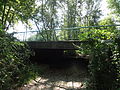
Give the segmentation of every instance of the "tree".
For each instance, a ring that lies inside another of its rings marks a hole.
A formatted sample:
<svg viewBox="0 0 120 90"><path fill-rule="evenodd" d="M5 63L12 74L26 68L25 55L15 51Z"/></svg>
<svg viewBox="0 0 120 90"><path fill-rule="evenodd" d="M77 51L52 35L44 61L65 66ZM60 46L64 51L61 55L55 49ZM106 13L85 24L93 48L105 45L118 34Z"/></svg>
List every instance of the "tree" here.
<svg viewBox="0 0 120 90"><path fill-rule="evenodd" d="M118 0L107 0L108 4L108 8L112 9L113 12L111 13L117 14L115 15L120 16L120 1Z"/></svg>
<svg viewBox="0 0 120 90"><path fill-rule="evenodd" d="M101 13L100 6L99 8L100 4L100 1L102 0L96 0L98 1L94 0L66 0L65 4L66 10L64 14L65 18L64 16L64 23L63 27L70 28L78 26L87 26L98 25L98 21L100 17ZM78 37L74 37L74 36L78 36L79 30L69 30L66 36L68 36L68 39L77 38L78 40ZM65 30L64 32L66 32Z"/></svg>
<svg viewBox="0 0 120 90"><path fill-rule="evenodd" d="M59 27L64 28L70 28L80 26L82 26L97 25L100 17L101 13L99 5L100 4L100 0L67 0L42 0L37 2L41 3L42 4L38 5L36 12L33 16L34 18L32 20L35 24L38 30L40 35L41 35L44 40L44 41L51 40L57 40L57 38L56 33L59 33L54 30ZM63 29L62 34L67 34L65 38L68 39L78 39L79 30L75 30L70 30L68 31L64 30ZM43 33L41 32L45 30L47 31ZM44 34L46 35L43 35Z"/></svg>
<svg viewBox="0 0 120 90"><path fill-rule="evenodd" d="M64 16L66 16L64 20L65 20L65 27L70 28L78 26L77 25L77 21L76 23L77 17L77 0L67 0L66 3L67 8L66 15ZM72 30L68 30L67 37L68 35L68 39L72 39L74 35L73 33L75 32Z"/></svg>
<svg viewBox="0 0 120 90"><path fill-rule="evenodd" d="M118 0L107 0L108 4L108 7L111 11L110 15L111 15L115 22L116 21L118 24L120 21L120 1Z"/></svg>
<svg viewBox="0 0 120 90"><path fill-rule="evenodd" d="M83 22L83 25L88 26L94 25L98 25L98 21L99 19L102 14L101 15L100 5L100 1L102 0L85 0L82 5L84 5L82 7L83 9L81 13L82 13L81 16L82 17L84 18L81 18L81 25ZM79 9L80 9L80 8L79 7Z"/></svg>
<svg viewBox="0 0 120 90"><path fill-rule="evenodd" d="M36 7L35 2L35 0L1 0L0 3L0 24L1 24L3 29L6 30L8 30L10 26L12 26L17 22L20 20L21 21L24 23L28 24L28 20L31 19L32 15L33 14L35 10L35 5Z"/></svg>
<svg viewBox="0 0 120 90"><path fill-rule="evenodd" d="M59 0L45 0L47 1L42 0L41 1L37 1L41 3L38 7L36 15L34 19L33 20L33 21L35 24L37 28L40 33L39 33L45 41L50 40L55 40L56 38L54 30L58 25L58 17L57 12L58 2L57 1ZM46 37L44 37L43 33L40 32L43 32L43 30ZM51 30L49 31L47 32L47 30ZM44 31L45 29L46 31Z"/></svg>
<svg viewBox="0 0 120 90"><path fill-rule="evenodd" d="M115 24L114 20L110 17L106 17L108 18L104 18L104 19L99 21L99 25L115 25ZM103 27L108 29L107 30L112 32L116 30L116 26L113 26L109 27Z"/></svg>

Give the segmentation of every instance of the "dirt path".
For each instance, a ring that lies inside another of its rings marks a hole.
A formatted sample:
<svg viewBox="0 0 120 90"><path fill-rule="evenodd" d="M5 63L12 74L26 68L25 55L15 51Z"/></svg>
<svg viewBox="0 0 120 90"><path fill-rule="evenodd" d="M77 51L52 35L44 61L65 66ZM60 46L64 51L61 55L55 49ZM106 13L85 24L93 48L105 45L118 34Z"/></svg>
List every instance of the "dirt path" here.
<svg viewBox="0 0 120 90"><path fill-rule="evenodd" d="M20 90L85 90L86 86L86 80L88 79L87 76L87 72L86 68L82 67L84 66L76 65L71 65L70 67L64 68L57 68L57 69L52 67L52 68L47 65L40 65L40 67L43 71L43 72L39 77L34 80L31 80L29 84L27 85L23 85L25 86L19 89Z"/></svg>

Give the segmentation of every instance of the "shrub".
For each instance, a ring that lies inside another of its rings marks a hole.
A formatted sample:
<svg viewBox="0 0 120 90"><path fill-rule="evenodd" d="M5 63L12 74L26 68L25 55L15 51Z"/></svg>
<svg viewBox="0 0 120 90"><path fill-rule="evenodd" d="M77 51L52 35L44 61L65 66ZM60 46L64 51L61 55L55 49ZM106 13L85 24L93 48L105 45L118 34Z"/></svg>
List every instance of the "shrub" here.
<svg viewBox="0 0 120 90"><path fill-rule="evenodd" d="M26 82L25 79L25 74L29 73L29 67L26 66L26 64L28 61L28 59L30 55L30 51L26 43L22 43L18 41L13 37L5 32L6 31L0 30L0 90L12 90L19 86L20 86Z"/></svg>
<svg viewBox="0 0 120 90"><path fill-rule="evenodd" d="M90 41L89 46L90 44L89 48L91 53L91 58L89 66L90 78L90 80L88 82L87 90L117 90L119 88L120 78L120 47L119 43L120 45L120 41L117 37L113 42L110 43L100 42L97 40Z"/></svg>

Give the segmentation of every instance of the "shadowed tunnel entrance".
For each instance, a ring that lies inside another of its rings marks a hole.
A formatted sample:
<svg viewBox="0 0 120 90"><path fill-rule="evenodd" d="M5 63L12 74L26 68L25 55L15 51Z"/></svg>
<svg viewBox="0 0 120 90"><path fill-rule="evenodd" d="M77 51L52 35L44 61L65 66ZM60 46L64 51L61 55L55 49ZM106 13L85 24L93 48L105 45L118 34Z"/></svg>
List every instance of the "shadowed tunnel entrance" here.
<svg viewBox="0 0 120 90"><path fill-rule="evenodd" d="M27 42L28 44L35 53L35 56L32 56L31 59L32 62L35 62L39 64L43 63L45 64L49 64L53 66L62 66L60 67L68 66L74 63L80 64L82 65L87 63L87 61L81 57L76 58L75 50L78 50L79 48L75 46L78 45L78 46L83 43L88 43L88 41L79 41L73 40L71 41L57 41L41 42L37 41ZM69 52L73 53L72 54L68 53L66 55L66 51Z"/></svg>
<svg viewBox="0 0 120 90"><path fill-rule="evenodd" d="M81 57L77 58L74 56L76 55L72 56L68 54L67 56L65 53L66 50L56 49L34 49L34 51L35 55L31 57L31 61L38 64L48 64L53 67L64 67L62 68L67 67L68 67L72 65L73 64L81 65L86 67L88 63L88 60L85 59ZM71 51L73 51L72 49Z"/></svg>
<svg viewBox="0 0 120 90"><path fill-rule="evenodd" d="M32 62L34 62L38 64L42 72L36 80L31 82L30 84L34 85L33 86L29 86L28 84L28 88L34 88L32 89L39 88L45 88L39 90L86 90L86 80L88 80L88 74L87 70L86 60L82 58L77 58L69 56L65 54L65 50L45 49L34 49L35 54L36 55L31 57ZM34 82L35 82L35 86L34 83Z"/></svg>

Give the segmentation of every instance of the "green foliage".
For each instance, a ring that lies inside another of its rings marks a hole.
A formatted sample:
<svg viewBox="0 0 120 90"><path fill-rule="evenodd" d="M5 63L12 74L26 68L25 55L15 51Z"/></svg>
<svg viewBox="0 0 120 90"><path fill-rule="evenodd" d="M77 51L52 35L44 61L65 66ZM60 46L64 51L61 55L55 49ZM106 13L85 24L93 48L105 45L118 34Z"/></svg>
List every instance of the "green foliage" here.
<svg viewBox="0 0 120 90"><path fill-rule="evenodd" d="M116 38L118 34L118 36L119 36L115 26L110 26L112 27L105 27L95 28L83 29L81 30L82 32L79 37L81 41L82 40L88 40L88 44L81 44L81 45L80 49L81 53L90 55L91 59L90 57L89 69L90 75L90 80L88 81L88 85L87 89L90 90L118 90L120 81L120 51L119 38ZM100 21L99 24L100 25L114 25L114 23L111 18L107 18L105 19Z"/></svg>
<svg viewBox="0 0 120 90"><path fill-rule="evenodd" d="M115 23L112 19L111 17L106 17L108 18L104 18L104 19L99 21L99 25L115 25ZM106 28L108 32L112 32L111 33L116 31L116 27L115 26L112 26L108 27L103 27Z"/></svg>
<svg viewBox="0 0 120 90"><path fill-rule="evenodd" d="M70 29L66 30L61 30L58 35L58 40L79 40L79 37L78 36L80 32L80 30L75 29L71 30L73 29Z"/></svg>
<svg viewBox="0 0 120 90"><path fill-rule="evenodd" d="M56 34L55 30L44 30L28 38L28 41L54 41L58 40L58 36Z"/></svg>
<svg viewBox="0 0 120 90"><path fill-rule="evenodd" d="M35 13L35 18L33 18L33 22L34 22L36 26L39 31L44 30L50 30L55 29L58 25L58 17L57 10L59 3L58 5L59 1L60 0L48 0L44 1L46 0L42 0L37 2L42 4L38 5L36 15Z"/></svg>
<svg viewBox="0 0 120 90"><path fill-rule="evenodd" d="M97 25L98 21L98 20L100 17L101 13L99 5L100 4L100 0L68 0L43 0L39 1L39 0L37 2L42 4L37 5L37 9L34 14L33 16L34 18L32 20L36 26L37 30L43 33L43 34L39 34L40 39L41 41L41 36L45 42L45 40L57 40L56 38L60 39L61 40L68 39L70 40L75 37L75 39L78 39L78 32L77 35L73 34L72 35L70 34L75 32L74 31L74 30L67 31L67 32L63 30L62 32L61 30L61 34L68 34L61 37L59 38L60 35L56 35L56 33L51 34L47 33L45 33L47 30L54 30L52 31L53 33L55 28L67 28L79 26L85 25L83 26L96 25Z"/></svg>
<svg viewBox="0 0 120 90"><path fill-rule="evenodd" d="M86 30L88 29L84 30L80 30L84 33L80 33L79 37L81 41L82 40L86 40L90 38L93 38L97 40L105 40L113 38L115 36L114 32L107 31L109 30L107 29L102 30L100 29L96 29L92 28L94 29L90 29Z"/></svg>
<svg viewBox="0 0 120 90"><path fill-rule="evenodd" d="M99 40L103 39L105 40L106 39L112 39L115 35L116 33L115 32L117 31L115 26L111 26L107 27L109 26L103 26L105 27L93 28L86 29L80 30L84 33L82 34L84 37L82 38L86 39L84 38L85 37L88 38L93 38L98 40L101 39ZM102 20L100 20L98 24L101 26L102 25L115 25L114 21L109 17L110 18L106 18Z"/></svg>
<svg viewBox="0 0 120 90"><path fill-rule="evenodd" d="M44 41L44 40L41 35L37 35L39 34L35 35L33 35L27 39L29 40L27 41Z"/></svg>
<svg viewBox="0 0 120 90"><path fill-rule="evenodd" d="M113 12L112 13L117 15L118 17L120 14L120 1L118 0L107 0L108 4L108 6L111 10L112 9Z"/></svg>
<svg viewBox="0 0 120 90"><path fill-rule="evenodd" d="M27 24L28 24L28 19L31 19L35 11L35 0L0 0L0 24L4 27L1 27L5 30L8 30L10 26L14 26L13 25L20 20L21 21Z"/></svg>
<svg viewBox="0 0 120 90"><path fill-rule="evenodd" d="M29 79L33 77L32 71L28 65L27 66L28 62L28 58L30 57L30 53L31 53L26 43L22 43L18 41L16 41L16 39L10 35L8 34L4 31L0 29L0 90L12 90L19 86L20 86L26 83Z"/></svg>
<svg viewBox="0 0 120 90"><path fill-rule="evenodd" d="M97 40L91 39L87 46L87 49L89 45L90 57L91 55L89 67L90 76L90 80L88 81L88 85L87 90L117 90L119 88L120 78L120 47L119 43L120 43L118 38L117 38L112 42L106 43L105 41L103 42L104 41L101 42ZM84 47L85 49L85 46Z"/></svg>

